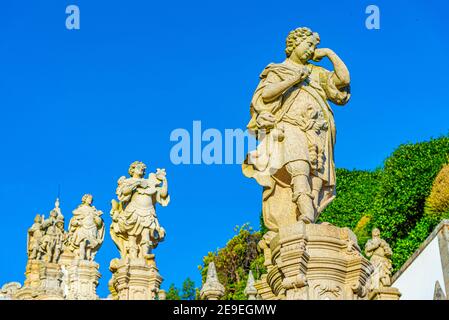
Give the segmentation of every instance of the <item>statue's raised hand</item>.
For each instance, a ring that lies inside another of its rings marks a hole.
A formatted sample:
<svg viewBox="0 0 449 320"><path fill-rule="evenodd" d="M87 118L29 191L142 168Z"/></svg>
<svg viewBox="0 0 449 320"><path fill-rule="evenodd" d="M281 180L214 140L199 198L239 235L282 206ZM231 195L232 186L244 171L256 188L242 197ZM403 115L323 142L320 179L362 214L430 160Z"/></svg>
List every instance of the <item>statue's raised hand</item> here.
<svg viewBox="0 0 449 320"><path fill-rule="evenodd" d="M320 49L316 49L314 52L314 54L312 60L317 62L321 61L323 57L328 56L328 55L331 51L330 49L326 48L322 48Z"/></svg>
<svg viewBox="0 0 449 320"><path fill-rule="evenodd" d="M161 169L157 168L156 174L156 178L161 181L167 180L166 179L166 173L165 169Z"/></svg>

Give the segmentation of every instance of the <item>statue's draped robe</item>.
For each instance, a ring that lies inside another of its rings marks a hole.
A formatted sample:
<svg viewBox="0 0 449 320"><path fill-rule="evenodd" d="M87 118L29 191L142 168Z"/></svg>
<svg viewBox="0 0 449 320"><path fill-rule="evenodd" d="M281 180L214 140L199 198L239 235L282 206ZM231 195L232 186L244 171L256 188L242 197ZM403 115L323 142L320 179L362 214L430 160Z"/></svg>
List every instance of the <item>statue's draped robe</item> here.
<svg viewBox="0 0 449 320"><path fill-rule="evenodd" d="M71 249L72 250L76 249L80 247L80 243L87 240L89 243L89 247L95 250L101 245L104 239L104 224L96 220L100 219L100 218L95 207L91 206L81 205L73 211L73 216L69 224L69 230L70 234L68 242ZM75 227L75 220L79 225ZM97 226L101 223L101 227Z"/></svg>
<svg viewBox="0 0 449 320"><path fill-rule="evenodd" d="M255 178L258 183L264 187L264 201L274 192L276 183L286 188L290 182L279 178L278 172L289 163L300 160L309 162L311 175L320 178L323 182L323 188L325 195L322 200L323 202L333 196L335 184L334 147L336 132L333 113L327 100L339 105L345 105L350 98L349 87L341 89L337 88L332 78L334 73L318 66L308 65L311 69L311 73L305 81L290 88L273 101L266 103L262 100L262 95L266 87L270 84L282 81L295 76L301 71L297 66L285 62L278 64L271 64L266 67L260 76L260 82L254 94L251 104L251 119L248 125L250 131L256 133L259 141L257 149L249 154L242 167L244 174L248 177ZM266 133L258 125L257 117L264 112L271 113L276 119L275 127ZM263 208L265 221L273 221L273 225L267 225L268 229L277 230L276 222L268 217L270 214L268 208Z"/></svg>

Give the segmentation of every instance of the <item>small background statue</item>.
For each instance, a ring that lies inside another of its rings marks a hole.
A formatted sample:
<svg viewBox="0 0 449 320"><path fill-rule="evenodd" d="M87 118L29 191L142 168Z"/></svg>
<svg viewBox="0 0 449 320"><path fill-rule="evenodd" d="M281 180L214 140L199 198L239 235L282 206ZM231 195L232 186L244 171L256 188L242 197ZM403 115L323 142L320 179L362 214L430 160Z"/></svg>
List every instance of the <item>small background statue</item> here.
<svg viewBox="0 0 449 320"><path fill-rule="evenodd" d="M65 238L64 223L64 219L62 215L58 215L58 211L52 210L48 219L44 220L42 227L43 227L44 233L40 245L38 260L43 260L47 262L53 263L57 263L61 254L63 250L63 245Z"/></svg>
<svg viewBox="0 0 449 320"><path fill-rule="evenodd" d="M41 243L43 235L43 228L42 226L43 218L44 217L39 214L37 214L34 220L34 222L32 226L28 229L27 240L27 251L29 260L33 260L38 258Z"/></svg>
<svg viewBox="0 0 449 320"><path fill-rule="evenodd" d="M371 262L374 267L374 271L371 277L371 290L380 289L384 287L390 287L391 285L392 264L391 261L392 252L391 248L388 243L384 240L380 238L380 230L376 228L372 230L372 239L368 240L365 247L365 253L367 257L369 257Z"/></svg>
<svg viewBox="0 0 449 320"><path fill-rule="evenodd" d="M165 169L157 169L157 173L151 173L147 179L144 178L146 167L144 163L137 161L130 165L128 172L130 176L129 178L122 176L118 181L118 185L116 192L119 202L112 200L112 204L111 215L113 220L110 231L112 239L118 248L123 259L128 257L133 258L142 258L147 260L152 258L151 250L155 248L159 242L163 241L165 236L165 230L159 224L156 214L155 207L156 203L166 206L169 202L168 188Z"/></svg>
<svg viewBox="0 0 449 320"><path fill-rule="evenodd" d="M104 240L104 223L101 217L102 211L98 210L92 205L93 201L93 197L89 194L85 194L82 198L82 203L73 212L73 216L69 224L68 236L66 241L66 245L69 250L75 253L76 257L82 260L86 260L93 261L97 252L101 246Z"/></svg>

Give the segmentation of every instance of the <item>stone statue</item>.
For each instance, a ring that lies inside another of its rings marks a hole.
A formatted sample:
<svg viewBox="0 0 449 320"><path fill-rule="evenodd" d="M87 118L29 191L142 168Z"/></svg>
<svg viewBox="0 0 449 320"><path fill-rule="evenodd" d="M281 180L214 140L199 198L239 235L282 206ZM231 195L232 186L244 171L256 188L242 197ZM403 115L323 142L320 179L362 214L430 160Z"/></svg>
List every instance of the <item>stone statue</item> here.
<svg viewBox="0 0 449 320"><path fill-rule="evenodd" d="M66 234L64 228L64 218L61 212L59 205L59 199L56 199L55 208L51 210L49 218L44 220L42 223L43 236L40 242L40 246L39 253L37 257L38 260L44 260L51 263L57 263L61 254L63 250L63 245L65 240Z"/></svg>
<svg viewBox="0 0 449 320"><path fill-rule="evenodd" d="M277 231L281 225L290 225L300 219L309 224L315 222L322 210L334 199L335 186L334 148L336 131L333 114L328 101L341 105L346 104L350 97L350 77L348 69L340 58L330 49L317 47L320 42L319 35L307 28L299 28L290 32L286 41L286 60L280 63L268 65L260 75L260 81L252 99L250 109L252 117L247 128L256 135L259 142L257 149L249 153L242 166L243 172L247 177L254 178L263 188L263 214L265 224L269 230ZM310 61L319 61L326 56L333 65L334 71L329 71L322 67L310 63Z"/></svg>
<svg viewBox="0 0 449 320"><path fill-rule="evenodd" d="M130 176L129 178L122 176L118 181L118 186L116 192L118 198L120 202L113 200L111 214L113 220L110 231L112 239L118 248L123 259L128 258L135 258L152 259L151 249L155 249L159 242L163 241L165 236L165 230L159 224L156 214L155 208L156 202L166 207L169 202L168 188L165 169L157 169L157 173L151 173L147 179L144 178L146 167L144 163L137 161L131 164L128 172Z"/></svg>
<svg viewBox="0 0 449 320"><path fill-rule="evenodd" d="M92 206L93 198L91 194L85 194L82 198L82 203L73 212L73 216L69 224L68 239L67 237L66 245L69 250L75 253L75 256L79 259L93 261L98 250L102 244L104 239L104 229L105 229L103 220L100 216L104 213Z"/></svg>
<svg viewBox="0 0 449 320"><path fill-rule="evenodd" d="M40 244L40 253L37 259L46 261L52 263L57 263L61 254L63 250L63 244L65 239L64 222L64 218L58 215L56 211L52 211L50 214L50 217L43 222L43 228L45 231Z"/></svg>
<svg viewBox="0 0 449 320"><path fill-rule="evenodd" d="M208 270L206 280L201 289L200 294L200 298L204 300L218 300L225 294L225 289L223 285L219 281L216 270L214 262L210 262L208 266Z"/></svg>
<svg viewBox="0 0 449 320"><path fill-rule="evenodd" d="M378 289L391 286L391 282L392 266L391 260L392 252L391 248L388 243L384 240L380 238L380 230L376 228L372 230L372 239L368 240L365 247L365 252L366 256L370 258L370 261L374 267L374 271L371 277L371 290Z"/></svg>
<svg viewBox="0 0 449 320"><path fill-rule="evenodd" d="M28 229L27 248L28 258L31 260L37 259L39 253L41 241L43 236L42 224L43 218L42 216L38 214L35 218L34 221L33 225Z"/></svg>

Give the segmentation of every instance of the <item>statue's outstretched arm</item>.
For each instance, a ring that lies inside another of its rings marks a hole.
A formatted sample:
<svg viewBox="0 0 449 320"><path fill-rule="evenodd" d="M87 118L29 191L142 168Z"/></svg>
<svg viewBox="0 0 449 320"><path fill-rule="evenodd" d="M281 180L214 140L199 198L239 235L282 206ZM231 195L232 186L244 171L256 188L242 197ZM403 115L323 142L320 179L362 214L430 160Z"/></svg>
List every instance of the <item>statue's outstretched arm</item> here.
<svg viewBox="0 0 449 320"><path fill-rule="evenodd" d="M161 198L166 198L168 194L168 183L166 178L164 177L162 181L162 185L159 190L159 195L160 193Z"/></svg>

